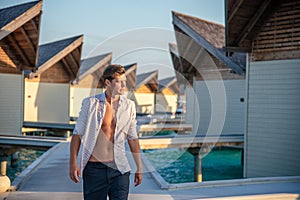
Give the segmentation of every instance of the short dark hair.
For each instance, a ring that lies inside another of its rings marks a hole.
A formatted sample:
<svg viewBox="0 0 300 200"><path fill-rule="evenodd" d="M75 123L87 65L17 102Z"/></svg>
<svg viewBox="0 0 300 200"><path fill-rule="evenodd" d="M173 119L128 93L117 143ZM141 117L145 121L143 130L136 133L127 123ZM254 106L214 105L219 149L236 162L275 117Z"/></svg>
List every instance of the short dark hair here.
<svg viewBox="0 0 300 200"><path fill-rule="evenodd" d="M121 76L121 75L125 74L125 70L124 66L117 64L111 64L113 65L109 65L104 71L102 77L102 78L104 82L107 78L110 82L111 81L117 77L117 76Z"/></svg>

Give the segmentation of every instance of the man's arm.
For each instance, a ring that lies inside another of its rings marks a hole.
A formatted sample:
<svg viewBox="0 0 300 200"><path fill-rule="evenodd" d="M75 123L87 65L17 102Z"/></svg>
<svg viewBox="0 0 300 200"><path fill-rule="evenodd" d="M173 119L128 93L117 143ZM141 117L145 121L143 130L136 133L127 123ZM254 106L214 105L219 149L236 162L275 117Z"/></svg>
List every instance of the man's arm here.
<svg viewBox="0 0 300 200"><path fill-rule="evenodd" d="M76 124L74 129L73 134L70 145L70 152L69 169L69 173L70 177L75 183L79 182L80 170L77 164L77 158L81 143L81 138L85 131L87 120L88 113L90 102L90 100L91 99L87 98L82 101L81 111L80 111L78 119L76 120Z"/></svg>
<svg viewBox="0 0 300 200"><path fill-rule="evenodd" d="M135 178L134 180L135 186L138 186L142 181L142 164L140 150L139 140L138 139L134 139L132 140L128 140L128 143L133 156L137 167L137 170L135 174Z"/></svg>
<svg viewBox="0 0 300 200"><path fill-rule="evenodd" d="M81 142L80 136L78 135L73 135L70 144L70 152L69 169L69 174L71 179L76 183L80 182L79 181L78 177L80 176L80 170L77 164L77 160L78 154L80 148Z"/></svg>

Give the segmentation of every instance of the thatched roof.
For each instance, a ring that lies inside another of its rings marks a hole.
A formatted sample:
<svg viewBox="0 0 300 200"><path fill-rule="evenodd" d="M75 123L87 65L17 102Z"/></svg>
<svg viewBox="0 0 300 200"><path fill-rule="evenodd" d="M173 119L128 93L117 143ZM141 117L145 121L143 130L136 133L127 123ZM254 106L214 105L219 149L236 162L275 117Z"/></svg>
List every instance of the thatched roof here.
<svg viewBox="0 0 300 200"><path fill-rule="evenodd" d="M108 53L100 55L92 57L91 57L81 60L81 63L78 75L77 76L76 80L74 83L75 85L78 81L79 82L84 79L84 78L90 74L96 73L99 74L99 78L103 73L104 69L111 63L112 55L112 53Z"/></svg>
<svg viewBox="0 0 300 200"><path fill-rule="evenodd" d="M175 55L175 56L179 57L178 48L176 44L174 43L169 43L169 51Z"/></svg>
<svg viewBox="0 0 300 200"><path fill-rule="evenodd" d="M5 72L12 73L21 73L21 70L34 70L36 66L37 62L37 54L39 35L40 24L42 9L42 1L35 1L33 2L27 3L5 8L0 9L0 42L1 40L0 60L4 62L0 64L0 68L5 67L3 63L11 63L6 68L0 70Z"/></svg>
<svg viewBox="0 0 300 200"><path fill-rule="evenodd" d="M185 84L186 82L183 77L181 72L183 71L183 70L179 54L177 45L173 43L169 43L169 51L170 53L173 66L174 70L175 68L175 73L178 84Z"/></svg>
<svg viewBox="0 0 300 200"><path fill-rule="evenodd" d="M18 5L5 8L1 9L0 10L0 27L2 30L2 28L10 23L11 23L18 17L23 14L34 6L40 2L38 1L33 1L35 2L31 2Z"/></svg>
<svg viewBox="0 0 300 200"><path fill-rule="evenodd" d="M175 12L173 10L173 15L177 17L183 22L206 40L212 45L216 48L221 48L225 46L225 29L223 25L219 24L199 18L181 13Z"/></svg>
<svg viewBox="0 0 300 200"><path fill-rule="evenodd" d="M178 86L177 83L176 77L170 77L163 79L159 80L158 91L158 92L162 92L163 90L167 88L171 89L174 93L179 93L180 91Z"/></svg>
<svg viewBox="0 0 300 200"><path fill-rule="evenodd" d="M42 73L51 67L55 64L59 62L63 63L62 64L70 74L71 80L74 80L76 76L79 69L80 63L81 51L83 39L83 35L79 35L81 36L77 36L41 45L39 47L38 62L37 69L36 73L32 73L31 72L30 77L35 76Z"/></svg>
<svg viewBox="0 0 300 200"><path fill-rule="evenodd" d="M135 89L136 81L136 77L137 77L136 75L137 63L133 63L133 64L126 65L124 66L126 71L126 73L125 71L127 82L126 80L126 85L128 90L133 90Z"/></svg>
<svg viewBox="0 0 300 200"><path fill-rule="evenodd" d="M230 58L226 56L226 52L223 48L225 45L225 27L222 25L202 19L172 11L174 28L177 32L177 37L180 40L187 40L185 41L177 41L177 45L179 45L179 54L183 54L184 50L186 54L195 53L195 49L203 48L207 52L215 59L220 63L216 63L217 66L223 68L226 66L231 69L235 72L239 74L243 74L246 67L237 63ZM178 36L180 34L188 35L185 38ZM192 45L193 42L200 46L197 48ZM195 55L196 59L196 56L201 57L201 52L199 52L199 55ZM245 59L244 55L241 59ZM189 37L190 38L194 41L190 41ZM184 47L180 45L185 45ZM184 57L183 55L179 56Z"/></svg>
<svg viewBox="0 0 300 200"><path fill-rule="evenodd" d="M158 71L156 70L157 71L153 71L146 73L140 74L137 76L136 83L136 89L137 89L143 85L145 85L150 88L151 91L156 92L158 91Z"/></svg>

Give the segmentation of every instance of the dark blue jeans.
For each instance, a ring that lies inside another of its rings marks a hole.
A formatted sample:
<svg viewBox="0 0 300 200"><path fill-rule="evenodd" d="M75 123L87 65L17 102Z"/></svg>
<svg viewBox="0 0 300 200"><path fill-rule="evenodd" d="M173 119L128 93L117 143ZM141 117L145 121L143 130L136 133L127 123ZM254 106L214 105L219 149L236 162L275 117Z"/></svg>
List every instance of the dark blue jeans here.
<svg viewBox="0 0 300 200"><path fill-rule="evenodd" d="M129 188L129 178L130 172L123 174L117 169L114 163L89 162L88 162L83 172L83 180L84 200L107 200L108 195L110 200L127 200L128 196Z"/></svg>

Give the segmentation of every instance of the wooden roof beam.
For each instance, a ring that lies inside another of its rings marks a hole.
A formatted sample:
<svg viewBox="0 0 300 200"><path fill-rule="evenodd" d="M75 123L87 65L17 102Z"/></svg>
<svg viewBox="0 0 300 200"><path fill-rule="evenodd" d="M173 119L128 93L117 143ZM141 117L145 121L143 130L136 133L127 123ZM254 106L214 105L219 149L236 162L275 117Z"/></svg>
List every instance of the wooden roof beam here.
<svg viewBox="0 0 300 200"><path fill-rule="evenodd" d="M190 64L188 69L186 69L186 72L189 73L195 68L192 64Z"/></svg>
<svg viewBox="0 0 300 200"><path fill-rule="evenodd" d="M227 46L222 48L227 52L245 52L243 53L251 52L251 48L247 47L239 47L231 46Z"/></svg>
<svg viewBox="0 0 300 200"><path fill-rule="evenodd" d="M266 10L269 5L271 4L272 0L265 0L258 9L257 11L252 17L249 21L247 25L243 28L243 30L237 39L236 38L235 44L236 44L240 45L243 41L248 36L252 33L254 27L257 23Z"/></svg>
<svg viewBox="0 0 300 200"><path fill-rule="evenodd" d="M39 32L38 25L36 23L34 18L30 20L30 22L36 33L39 34Z"/></svg>
<svg viewBox="0 0 300 200"><path fill-rule="evenodd" d="M29 48L30 49L32 54L34 55L36 54L36 50L35 46L34 46L32 41L31 40L28 36L27 32L26 31L23 27L20 27L20 30L24 38L28 44ZM31 63L34 65L35 65L35 63Z"/></svg>
<svg viewBox="0 0 300 200"><path fill-rule="evenodd" d="M156 83L150 83L146 84L147 88L148 86L150 90L156 92L158 92L158 88Z"/></svg>
<svg viewBox="0 0 300 200"><path fill-rule="evenodd" d="M0 29L0 40L2 39L8 35L13 32L18 28L20 27L27 22L33 17L36 16L41 13L42 7L42 1L41 1L27 11Z"/></svg>
<svg viewBox="0 0 300 200"><path fill-rule="evenodd" d="M77 62L72 53L71 51L69 55L69 56L74 65L75 67L76 65L76 70L78 70L80 66L80 63ZM77 48L76 47L76 49L77 49ZM80 62L80 61L79 60L79 62Z"/></svg>
<svg viewBox="0 0 300 200"><path fill-rule="evenodd" d="M3 49L9 58L11 58L15 57L16 53L14 49L8 47L10 46L7 43L7 41L1 41L0 44L1 42L0 46L5 48ZM16 67L13 66L9 64L8 65L13 68L16 68L21 71L21 67L23 66L21 60L16 60L15 62L15 59L11 59L13 63L14 63Z"/></svg>
<svg viewBox="0 0 300 200"><path fill-rule="evenodd" d="M178 72L183 73L184 69L183 68L183 62L181 58L182 57L178 57L179 65Z"/></svg>
<svg viewBox="0 0 300 200"><path fill-rule="evenodd" d="M179 57L177 46L175 46L176 44L169 43L169 51L174 54L178 57Z"/></svg>
<svg viewBox="0 0 300 200"><path fill-rule="evenodd" d="M227 23L231 23L230 22L235 15L238 10L242 4L243 4L245 0L236 0L232 7L233 9L230 15L229 17L228 15Z"/></svg>
<svg viewBox="0 0 300 200"><path fill-rule="evenodd" d="M7 39L11 44L16 51L17 51L18 55L20 55L21 58L25 65L29 66L33 66L31 65L29 60L24 52L18 44L14 37L10 35L9 36L8 34Z"/></svg>
<svg viewBox="0 0 300 200"><path fill-rule="evenodd" d="M71 80L75 79L76 76L74 74L70 68L70 67L66 60L64 59L66 58L62 58L61 60L64 66L67 70L71 77Z"/></svg>
<svg viewBox="0 0 300 200"><path fill-rule="evenodd" d="M202 60L203 59L205 55L205 51L204 48L201 48L200 51L198 51L197 55L196 55L191 64L194 68L195 66L195 65L197 62L197 60ZM192 68L191 66L188 70L188 72L191 72L191 68Z"/></svg>
<svg viewBox="0 0 300 200"><path fill-rule="evenodd" d="M82 53L81 48L82 45L79 45L81 46L77 48L72 51L72 54L76 57L77 56L81 57L81 51Z"/></svg>
<svg viewBox="0 0 300 200"><path fill-rule="evenodd" d="M80 63L76 62L76 60L73 55L71 51L69 55L68 55L71 60L71 61L75 67L75 70L71 70L71 69L70 67L71 72L74 77L73 79L75 79L77 75L76 73L77 73L80 67Z"/></svg>
<svg viewBox="0 0 300 200"><path fill-rule="evenodd" d="M34 26L37 32L37 37L35 46L36 52L35 59L34 63L35 61L35 69L34 67L33 72L36 72L37 67L36 69L36 67L38 63L38 50L39 44L40 32L40 28L38 27L41 27L41 19L42 11L40 11L40 14L31 20L32 24L34 24ZM37 21L34 20L37 19Z"/></svg>

